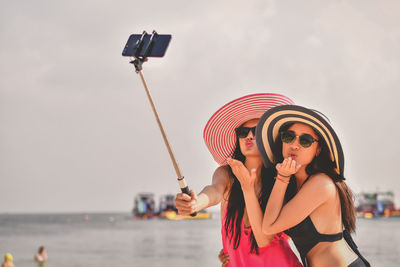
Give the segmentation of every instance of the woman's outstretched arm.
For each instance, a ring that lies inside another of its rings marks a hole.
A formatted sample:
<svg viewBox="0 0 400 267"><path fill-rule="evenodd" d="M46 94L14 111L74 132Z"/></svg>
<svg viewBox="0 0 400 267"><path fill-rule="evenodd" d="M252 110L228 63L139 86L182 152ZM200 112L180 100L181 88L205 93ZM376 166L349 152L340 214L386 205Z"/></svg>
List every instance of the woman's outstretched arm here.
<svg viewBox="0 0 400 267"><path fill-rule="evenodd" d="M220 203L223 197L225 190L227 190L227 186L229 185L229 174L228 170L226 166L221 166L215 170L212 180L212 184L205 186L201 192L197 195L192 189L190 197L187 194L179 193L176 195L175 204L178 210L179 214L184 215L188 215L193 213L204 209L208 207L216 205Z"/></svg>

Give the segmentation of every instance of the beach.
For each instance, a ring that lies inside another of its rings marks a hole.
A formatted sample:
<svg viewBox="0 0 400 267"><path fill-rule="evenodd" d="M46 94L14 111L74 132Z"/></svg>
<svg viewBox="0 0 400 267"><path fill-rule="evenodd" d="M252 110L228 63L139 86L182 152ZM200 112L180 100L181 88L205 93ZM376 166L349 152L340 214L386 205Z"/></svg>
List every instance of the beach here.
<svg viewBox="0 0 400 267"><path fill-rule="evenodd" d="M0 248L1 258L7 252L13 253L16 267L35 266L33 257L39 246L45 246L49 255L49 259L45 267L73 267L148 266L220 266L217 256L221 248L220 225L220 219L218 213L214 213L212 219L171 221L159 219L134 220L129 213L86 214L0 214ZM357 233L354 238L362 253L370 262L372 266L399 266L397 257L400 253L399 241L400 237L400 218L393 217L389 218L357 219Z"/></svg>

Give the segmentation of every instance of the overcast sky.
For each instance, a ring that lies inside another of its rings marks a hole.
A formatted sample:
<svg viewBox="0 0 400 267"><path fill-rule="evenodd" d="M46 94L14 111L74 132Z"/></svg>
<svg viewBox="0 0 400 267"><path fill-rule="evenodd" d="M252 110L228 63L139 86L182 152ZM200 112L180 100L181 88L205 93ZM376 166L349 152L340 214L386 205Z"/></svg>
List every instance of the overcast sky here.
<svg viewBox="0 0 400 267"><path fill-rule="evenodd" d="M279 93L292 97L296 104L319 110L329 117L342 143L345 156L345 176L354 192L373 190L393 190L399 199L400 193L399 173L400 129L399 85L400 81L400 1L373 1L369 0L347 1L177 1L135 1L50 1L10 1L0 0L0 212L50 212L131 211L135 194L144 191L153 192L157 195L179 191L175 173L139 77L128 59L120 55L130 34L156 30L161 34L172 34L172 40L164 58L151 58L144 66L143 72L178 163L190 187L199 192L210 180L216 166L201 137L206 122L215 111L229 101L247 94L264 92Z"/></svg>

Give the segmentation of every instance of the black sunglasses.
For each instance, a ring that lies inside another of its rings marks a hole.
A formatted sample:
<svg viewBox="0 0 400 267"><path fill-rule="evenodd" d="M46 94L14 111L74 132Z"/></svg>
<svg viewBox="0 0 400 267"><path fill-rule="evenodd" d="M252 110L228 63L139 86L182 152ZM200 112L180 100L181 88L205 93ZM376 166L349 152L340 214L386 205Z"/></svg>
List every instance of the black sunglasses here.
<svg viewBox="0 0 400 267"><path fill-rule="evenodd" d="M250 127L240 127L235 129L237 137L240 138L246 138L251 130L252 133L254 137L255 135L255 133L256 127L248 128Z"/></svg>
<svg viewBox="0 0 400 267"><path fill-rule="evenodd" d="M318 140L314 138L310 135L309 134L305 134L298 136L292 131L283 131L285 132L281 132L281 141L288 144L293 143L296 138L297 137L299 137L299 143L303 148L307 148L311 146L314 142L318 142Z"/></svg>

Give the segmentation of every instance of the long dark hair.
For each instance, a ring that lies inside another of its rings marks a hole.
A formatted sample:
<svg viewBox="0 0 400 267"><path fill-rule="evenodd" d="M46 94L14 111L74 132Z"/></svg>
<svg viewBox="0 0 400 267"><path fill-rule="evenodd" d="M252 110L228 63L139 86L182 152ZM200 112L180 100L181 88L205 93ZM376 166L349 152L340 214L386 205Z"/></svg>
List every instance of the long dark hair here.
<svg viewBox="0 0 400 267"><path fill-rule="evenodd" d="M319 173L323 173L330 177L338 190L341 206L342 224L343 222L344 230L349 233L355 232L355 211L353 197L353 193L344 181L343 170L341 175L336 173L334 164L330 158L330 151L325 141L319 133L314 129L313 129L318 138L321 151L306 167L306 173L310 176ZM277 137L273 148L273 152L277 162L283 162L282 147L282 141ZM296 193L297 189L296 179L292 175L285 197L286 202L290 200ZM286 131L294 123L289 123L284 125L280 128L280 132Z"/></svg>
<svg viewBox="0 0 400 267"><path fill-rule="evenodd" d="M231 167L228 164L229 172L234 181L231 186L228 200L226 217L224 225L226 235L231 243L233 239L234 249L239 247L241 236L241 226L244 214L245 202L242 189L240 183L232 171ZM274 184L273 173L273 169L268 169L263 166L261 170L261 179L262 189L261 194L258 199L263 212L265 211L266 205ZM232 158L240 161L244 163L246 158L241 152L238 138L237 137L236 146ZM258 246L252 231L250 236L251 244L251 248L250 253L259 253Z"/></svg>

